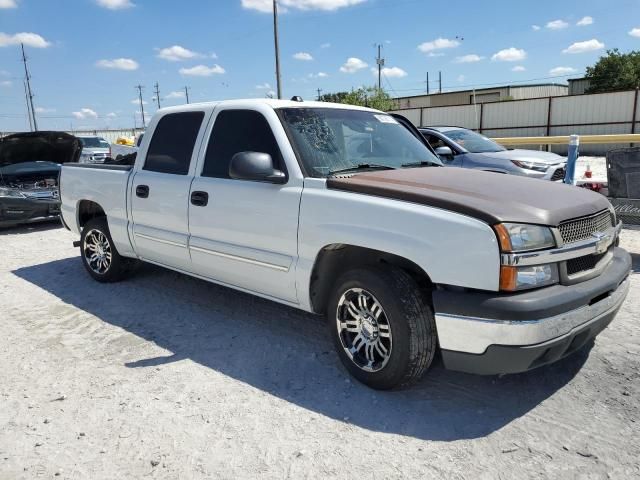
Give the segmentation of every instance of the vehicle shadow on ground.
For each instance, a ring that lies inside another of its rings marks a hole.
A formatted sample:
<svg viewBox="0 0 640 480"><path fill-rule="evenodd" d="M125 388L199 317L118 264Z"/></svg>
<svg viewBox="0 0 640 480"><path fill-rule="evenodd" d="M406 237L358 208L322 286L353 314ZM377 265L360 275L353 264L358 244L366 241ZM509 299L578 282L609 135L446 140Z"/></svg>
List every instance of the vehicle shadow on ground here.
<svg viewBox="0 0 640 480"><path fill-rule="evenodd" d="M69 258L14 270L14 274L56 296L61 300L172 352L169 356L133 359L126 366L132 368L150 368L184 359L188 359L311 411L367 429L433 440L448 441L486 436L533 409L572 379L587 359L589 347L560 362L525 374L500 377L485 377L446 371L438 360L420 383L409 389L389 392L377 392L351 380L334 351L323 318L153 266L144 266L133 279L115 284L100 284L89 278L78 258Z"/></svg>

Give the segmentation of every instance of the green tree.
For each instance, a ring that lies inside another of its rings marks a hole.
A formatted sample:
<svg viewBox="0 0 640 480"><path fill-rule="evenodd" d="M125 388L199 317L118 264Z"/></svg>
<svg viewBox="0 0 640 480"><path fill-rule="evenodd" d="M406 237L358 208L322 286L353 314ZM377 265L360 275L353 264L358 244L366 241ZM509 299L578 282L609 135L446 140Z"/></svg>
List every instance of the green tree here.
<svg viewBox="0 0 640 480"><path fill-rule="evenodd" d="M398 107L396 102L383 90L376 87L361 87L350 92L340 92L333 94L321 95L321 101L349 104L353 105L364 106L384 111L392 110Z"/></svg>
<svg viewBox="0 0 640 480"><path fill-rule="evenodd" d="M602 56L593 67L587 67L586 77L591 81L586 93L596 93L617 90L634 89L640 87L640 51L632 51L626 54L620 53L618 49L608 50L606 56Z"/></svg>

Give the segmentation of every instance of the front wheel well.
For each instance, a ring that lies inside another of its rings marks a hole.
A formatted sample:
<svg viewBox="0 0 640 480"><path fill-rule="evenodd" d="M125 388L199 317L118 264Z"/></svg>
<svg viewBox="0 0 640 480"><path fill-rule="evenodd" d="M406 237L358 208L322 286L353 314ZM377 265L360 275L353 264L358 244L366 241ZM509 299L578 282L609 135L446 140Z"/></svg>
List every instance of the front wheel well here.
<svg viewBox="0 0 640 480"><path fill-rule="evenodd" d="M92 201L86 200L81 200L78 205L78 223L81 229L89 221L96 218L106 217L106 214L102 208L98 203Z"/></svg>
<svg viewBox="0 0 640 480"><path fill-rule="evenodd" d="M312 308L315 313L325 314L328 300L336 281L340 275L355 268L379 265L393 266L406 272L415 280L419 287L429 295L433 288L433 284L427 273L419 266L410 260L400 256L369 248L345 244L332 244L324 247L318 254L312 271L310 285L310 297Z"/></svg>

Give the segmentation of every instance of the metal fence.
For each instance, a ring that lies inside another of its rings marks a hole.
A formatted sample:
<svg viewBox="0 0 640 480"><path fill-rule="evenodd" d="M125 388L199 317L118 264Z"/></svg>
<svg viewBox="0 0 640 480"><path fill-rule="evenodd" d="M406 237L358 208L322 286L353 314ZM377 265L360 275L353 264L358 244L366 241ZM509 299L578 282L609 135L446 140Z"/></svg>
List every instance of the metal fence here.
<svg viewBox="0 0 640 480"><path fill-rule="evenodd" d="M478 131L490 137L514 137L559 136L574 134L586 135L593 134L620 134L637 133L640 120L640 110L638 90L634 90L595 94L561 96L521 100L493 102L442 107L431 107L404 109L394 111L405 116L417 126L427 126L448 125L464 127ZM628 146L628 144L602 146L590 145L587 151L580 149L585 153L601 154L613 148ZM552 146L553 152L566 153L566 146ZM527 147L538 148L534 144Z"/></svg>

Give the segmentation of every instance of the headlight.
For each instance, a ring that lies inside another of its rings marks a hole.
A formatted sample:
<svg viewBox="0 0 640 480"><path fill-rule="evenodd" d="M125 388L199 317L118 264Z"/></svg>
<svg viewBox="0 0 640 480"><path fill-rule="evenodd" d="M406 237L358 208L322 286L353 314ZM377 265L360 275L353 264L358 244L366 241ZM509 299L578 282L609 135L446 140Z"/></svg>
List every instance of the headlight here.
<svg viewBox="0 0 640 480"><path fill-rule="evenodd" d="M500 290L507 291L515 291L541 287L553 284L558 283L559 277L557 264L545 264L547 265L527 266L516 267L514 266L502 266L500 274Z"/></svg>
<svg viewBox="0 0 640 480"><path fill-rule="evenodd" d="M497 234L502 252L518 252L542 249L555 247L556 245L554 237L550 228L536 225L506 223L493 226Z"/></svg>
<svg viewBox="0 0 640 480"><path fill-rule="evenodd" d="M26 197L20 190L12 188L8 188L0 187L0 198L26 198Z"/></svg>
<svg viewBox="0 0 640 480"><path fill-rule="evenodd" d="M549 165L543 163L539 163L531 161L511 160L512 163L521 168L531 170L542 172L546 172L549 167Z"/></svg>

